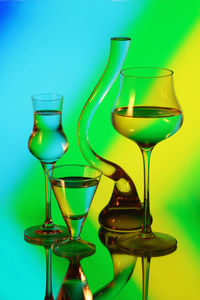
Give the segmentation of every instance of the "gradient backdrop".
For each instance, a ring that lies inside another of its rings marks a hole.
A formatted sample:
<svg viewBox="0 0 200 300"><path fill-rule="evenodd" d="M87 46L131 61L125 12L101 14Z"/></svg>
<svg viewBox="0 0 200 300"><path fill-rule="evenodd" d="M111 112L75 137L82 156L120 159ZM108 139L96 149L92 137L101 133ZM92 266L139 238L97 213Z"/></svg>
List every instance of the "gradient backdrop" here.
<svg viewBox="0 0 200 300"><path fill-rule="evenodd" d="M177 251L173 254L165 257L152 259L150 277L149 300L199 300L200 270L200 154L200 105L199 101L200 89L200 0L195 0L78 0L27 0L25 1L0 1L0 89L1 113L0 150L1 158L0 181L0 223L1 227L0 246L0 300L21 299L39 300L44 298L45 288L45 253L42 247L29 245L23 241L23 232L26 227L42 223L45 209L43 172L39 162L28 151L27 143L33 124L33 113L30 95L43 92L56 92L64 95L63 118L63 127L69 141L69 148L65 156L56 164L69 163L86 163L77 146L76 133L77 122L83 107L105 68L109 53L110 37L119 36L130 36L132 40L124 66L154 66L171 68L174 72L175 87L177 96L184 112L184 124L177 134L156 146L152 154L151 171L151 211L154 218L153 229L174 235L179 242ZM90 132L90 140L94 150L102 156L115 162L126 169L133 178L141 198L143 194L142 159L137 146L114 131L110 119L111 106L106 105L107 97L116 97L119 81L117 81L95 115ZM114 184L103 177L81 235L97 245L97 254L84 260L83 265L91 290L96 291L112 279L112 263L109 255L98 239L98 214L108 201ZM138 259L135 271L126 287L116 298L118 300L141 299L141 264ZM68 264L65 260L53 256L53 292L56 297ZM64 224L54 197L52 205L54 222Z"/></svg>

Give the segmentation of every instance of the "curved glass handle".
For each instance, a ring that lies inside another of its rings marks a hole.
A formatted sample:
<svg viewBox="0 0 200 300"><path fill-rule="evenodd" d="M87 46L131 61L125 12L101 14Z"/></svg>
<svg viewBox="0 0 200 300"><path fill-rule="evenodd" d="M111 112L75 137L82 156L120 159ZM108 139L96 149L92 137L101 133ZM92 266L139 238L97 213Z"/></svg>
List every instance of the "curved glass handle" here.
<svg viewBox="0 0 200 300"><path fill-rule="evenodd" d="M122 168L115 164L109 161L104 159L95 153L92 149L89 143L88 137L88 133L91 121L93 116L99 105L106 95L112 86L117 77L118 76L127 54L131 39L129 38L111 38L111 42L110 53L107 65L101 78L93 91L84 107L80 116L78 124L77 133L78 143L81 151L84 156L89 163L97 167L102 171L104 175L110 178L116 182L116 186L117 190L123 193L130 194L134 188L135 193L135 187L131 179Z"/></svg>

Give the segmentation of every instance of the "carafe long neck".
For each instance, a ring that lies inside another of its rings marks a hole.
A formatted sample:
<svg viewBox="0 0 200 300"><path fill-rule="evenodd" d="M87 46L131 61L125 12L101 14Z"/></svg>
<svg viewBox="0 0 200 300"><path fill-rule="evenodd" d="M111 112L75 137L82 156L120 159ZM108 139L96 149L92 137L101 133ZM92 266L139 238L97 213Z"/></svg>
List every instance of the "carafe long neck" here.
<svg viewBox="0 0 200 300"><path fill-rule="evenodd" d="M92 118L96 111L98 107L105 97L109 91L118 76L127 54L130 42L130 38L111 38L111 44L110 53L107 65L104 72L102 76L89 98L83 109L78 123L77 134L79 146L82 153L86 159L90 164L100 168L104 175L110 178L116 182L116 186L119 191L128 193L132 191L135 187L131 179L122 168L115 164L109 161L104 159L95 153L91 147L89 143L88 133Z"/></svg>

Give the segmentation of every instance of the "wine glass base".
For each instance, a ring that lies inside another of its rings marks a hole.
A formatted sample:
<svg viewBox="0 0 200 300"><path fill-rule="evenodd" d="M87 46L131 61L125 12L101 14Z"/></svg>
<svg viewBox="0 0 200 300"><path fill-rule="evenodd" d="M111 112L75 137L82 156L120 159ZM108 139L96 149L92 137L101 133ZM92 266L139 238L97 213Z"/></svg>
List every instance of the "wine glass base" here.
<svg viewBox="0 0 200 300"><path fill-rule="evenodd" d="M145 238L141 236L141 231L140 233L134 234L127 234L118 240L118 247L124 251L133 254L137 256L142 256L153 257L165 255L169 254L175 251L177 247L177 240L173 237L167 234L161 233L153 232L151 237L145 237Z"/></svg>
<svg viewBox="0 0 200 300"><path fill-rule="evenodd" d="M40 225L36 225L28 228L24 231L24 239L28 242L34 244L42 245L46 245L55 244L64 241L69 235L67 228L65 226L55 225L51 226L53 227L46 228Z"/></svg>
<svg viewBox="0 0 200 300"><path fill-rule="evenodd" d="M94 244L88 242L81 239L77 240L67 240L58 245L54 246L53 251L56 255L67 258L81 258L94 254L96 250L96 248Z"/></svg>

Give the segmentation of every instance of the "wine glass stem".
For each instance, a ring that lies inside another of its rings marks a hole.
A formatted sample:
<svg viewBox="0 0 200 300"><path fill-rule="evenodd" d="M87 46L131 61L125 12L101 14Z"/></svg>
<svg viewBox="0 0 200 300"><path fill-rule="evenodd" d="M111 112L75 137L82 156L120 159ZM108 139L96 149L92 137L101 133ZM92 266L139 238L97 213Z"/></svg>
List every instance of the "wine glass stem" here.
<svg viewBox="0 0 200 300"><path fill-rule="evenodd" d="M44 170L45 181L45 185L46 203L46 214L45 221L43 226L48 227L49 227L53 224L51 214L51 187L50 182L47 175L47 170L53 167L55 163L48 164L42 163L42 166ZM50 177L51 176L52 170L52 168L49 172Z"/></svg>
<svg viewBox="0 0 200 300"><path fill-rule="evenodd" d="M78 240L80 239L80 235L84 222L86 218L86 215L84 218L76 219L71 218L66 221L68 222L66 222L70 235L69 239L72 240Z"/></svg>
<svg viewBox="0 0 200 300"><path fill-rule="evenodd" d="M148 290L149 278L150 262L151 258L149 257L142 257L142 277L143 293L143 300L148 300Z"/></svg>
<svg viewBox="0 0 200 300"><path fill-rule="evenodd" d="M53 245L45 247L46 257L46 289L45 300L48 300L53 299L52 290L52 276L51 265L51 261L52 251Z"/></svg>
<svg viewBox="0 0 200 300"><path fill-rule="evenodd" d="M148 149L141 149L142 154L143 158L144 170L144 213L143 220L142 233L147 234L153 232L151 231L150 212L149 193L149 175L150 159L152 148Z"/></svg>

